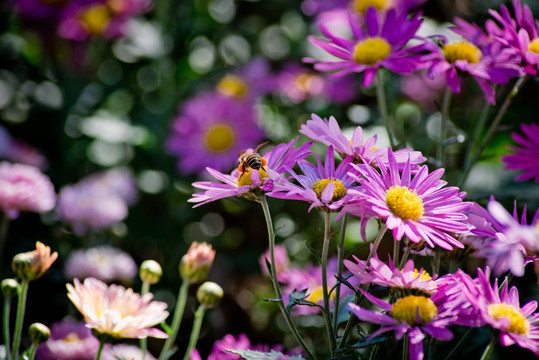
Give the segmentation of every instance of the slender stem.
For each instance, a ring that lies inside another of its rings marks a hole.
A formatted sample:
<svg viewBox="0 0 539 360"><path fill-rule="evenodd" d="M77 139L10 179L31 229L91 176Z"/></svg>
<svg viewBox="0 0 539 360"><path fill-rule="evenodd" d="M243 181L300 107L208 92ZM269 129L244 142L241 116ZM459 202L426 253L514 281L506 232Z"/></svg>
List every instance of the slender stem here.
<svg viewBox="0 0 539 360"><path fill-rule="evenodd" d="M98 350L96 357L96 360L100 360L101 356L104 346L105 342L104 341L100 341L99 347Z"/></svg>
<svg viewBox="0 0 539 360"><path fill-rule="evenodd" d="M195 348L200 332L202 321L207 307L201 304L195 313L193 326L187 350L184 356L184 360L189 360L191 355L192 350Z"/></svg>
<svg viewBox="0 0 539 360"><path fill-rule="evenodd" d="M11 309L11 298L5 297L4 301L3 316L3 325L4 339L6 359L11 360L10 334L9 329L9 320Z"/></svg>
<svg viewBox="0 0 539 360"><path fill-rule="evenodd" d="M439 273L440 269L441 256L441 252L437 250L435 250L433 265L433 272L432 274L433 276Z"/></svg>
<svg viewBox="0 0 539 360"><path fill-rule="evenodd" d="M348 213L345 213L342 220L341 224L340 237L338 247L337 245L338 261L337 277L338 279L342 278L343 269L344 247L345 237L348 218ZM334 317L333 319L334 323L333 325L335 335L338 329L338 323L340 300L340 295L341 285L340 279L336 287L336 291L334 301Z"/></svg>
<svg viewBox="0 0 539 360"><path fill-rule="evenodd" d="M474 333L477 328L469 328L463 336L451 351L446 357L445 360L450 360L457 352L469 337Z"/></svg>
<svg viewBox="0 0 539 360"><path fill-rule="evenodd" d="M0 265L1 265L3 258L4 253L3 253L7 236L8 231L10 222L10 220L8 216L4 214L1 221L0 226Z"/></svg>
<svg viewBox="0 0 539 360"><path fill-rule="evenodd" d="M34 360L37 349L39 345L40 344L32 344L29 350L29 360Z"/></svg>
<svg viewBox="0 0 539 360"><path fill-rule="evenodd" d="M480 359L481 360L488 360L494 349L497 342L498 342L498 337L494 335L493 335L491 340L489 344L485 349Z"/></svg>
<svg viewBox="0 0 539 360"><path fill-rule="evenodd" d="M477 123L472 137L469 139L464 159L466 159L462 168L467 169L470 165L472 154L476 149L478 145L478 141L482 130L485 125L487 117L491 107L491 103L486 99L481 114ZM459 184L459 187L463 185Z"/></svg>
<svg viewBox="0 0 539 360"><path fill-rule="evenodd" d="M497 131L500 124L508 109L511 104L513 99L518 93L526 82L532 77L528 74L526 76L519 78L515 84L512 89L507 95L504 101L492 123L487 132L484 139L478 149L474 154L468 165L464 170L458 183L458 187L462 187L465 183L471 169L480 158L483 152L486 148L490 142Z"/></svg>
<svg viewBox="0 0 539 360"><path fill-rule="evenodd" d="M147 338L141 338L139 342L142 354L142 360L145 360L147 351ZM148 293L150 288L150 283L146 281L142 281L141 295L144 295Z"/></svg>
<svg viewBox="0 0 539 360"><path fill-rule="evenodd" d="M442 103L441 114L440 138L438 143L437 152L437 159L440 165L439 168L444 168L445 164L445 142L448 120L449 122L449 114L450 104L452 96L452 91L448 86L445 90Z"/></svg>
<svg viewBox="0 0 539 360"><path fill-rule="evenodd" d="M310 359L316 359L316 358L303 340L285 307L279 283L277 277L275 262L275 256L274 252L275 244L275 236L268 204L267 200L264 196L260 202L263 210L266 222L268 234L270 257L270 263L271 271L270 275L277 298L279 299L278 303L282 313L288 326L295 338Z"/></svg>
<svg viewBox="0 0 539 360"><path fill-rule="evenodd" d="M14 360L19 358L19 350L22 330L24 317L25 307L29 283L28 280L21 280L20 287L18 291L18 302L16 318L15 329L13 340L12 355L12 359Z"/></svg>
<svg viewBox="0 0 539 360"><path fill-rule="evenodd" d="M394 136L389 117L388 113L383 81L381 75L381 71L377 71L375 79L375 83L377 98L378 107L388 134L389 141L392 148L395 148L395 143Z"/></svg>
<svg viewBox="0 0 539 360"><path fill-rule="evenodd" d="M188 281L184 280L181 285L179 291L175 310L171 327L172 332L171 333L165 342L164 346L159 357L159 360L164 360L169 358L169 352L173 345L176 339L180 326L185 306L188 293L189 283Z"/></svg>
<svg viewBox="0 0 539 360"><path fill-rule="evenodd" d="M394 240L393 255L393 263L395 264L399 264L400 246L401 241Z"/></svg>
<svg viewBox="0 0 539 360"><path fill-rule="evenodd" d="M331 355L335 347L335 339L332 326L331 325L331 320L329 299L327 279L327 267L329 248L330 239L331 217L331 212L324 212L324 239L323 244L321 261L322 281L322 286L324 307L323 311L326 324L326 328L328 335L328 339L330 350Z"/></svg>
<svg viewBox="0 0 539 360"><path fill-rule="evenodd" d="M405 251L400 261L399 268L399 269L403 269L405 264L408 259L409 255L411 251L411 246L408 242L406 245Z"/></svg>
<svg viewBox="0 0 539 360"><path fill-rule="evenodd" d="M372 257L376 252L379 246L384 235L387 230L387 226L384 224L377 234L377 236L374 241L373 246L367 258L366 263L368 265L370 260Z"/></svg>
<svg viewBox="0 0 539 360"><path fill-rule="evenodd" d="M409 337L408 333L406 333L403 338L403 345L402 356L402 360L408 360L409 346Z"/></svg>

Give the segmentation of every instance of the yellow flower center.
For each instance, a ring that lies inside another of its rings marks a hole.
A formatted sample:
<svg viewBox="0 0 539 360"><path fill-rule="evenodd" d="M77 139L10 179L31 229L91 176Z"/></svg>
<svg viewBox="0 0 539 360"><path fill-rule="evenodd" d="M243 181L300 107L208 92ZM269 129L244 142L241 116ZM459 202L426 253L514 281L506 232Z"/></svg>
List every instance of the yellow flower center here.
<svg viewBox="0 0 539 360"><path fill-rule="evenodd" d="M334 192L332 197L331 202L337 201L343 198L347 194L347 190L341 181L337 179L320 179L313 184L312 187L320 200L322 193L325 189L330 183L334 183Z"/></svg>
<svg viewBox="0 0 539 360"><path fill-rule="evenodd" d="M418 273L420 272L416 269L414 269L414 279L416 279L419 275L419 280L422 281L427 281L432 280L432 278L429 274L429 273L424 270L423 270L421 274ZM401 271L402 273L402 270Z"/></svg>
<svg viewBox="0 0 539 360"><path fill-rule="evenodd" d="M404 220L408 219L415 220L419 219L424 213L424 207L421 199L414 190L411 190L404 186L391 186L386 192L386 203L390 210L397 216Z"/></svg>
<svg viewBox="0 0 539 360"><path fill-rule="evenodd" d="M223 123L217 123L208 128L205 134L204 138L206 147L211 151L218 153L223 152L227 150L234 144L235 140L235 135L231 127Z"/></svg>
<svg viewBox="0 0 539 360"><path fill-rule="evenodd" d="M305 92L309 91L309 86L312 78L314 78L312 74L305 73L301 73L295 77L295 83L298 88Z"/></svg>
<svg viewBox="0 0 539 360"><path fill-rule="evenodd" d="M411 325L417 325L416 316L419 312L420 324L423 325L429 323L436 317L438 313L436 305L428 297L422 296L411 295L398 299L393 305L390 313L393 318L399 321L404 321Z"/></svg>
<svg viewBox="0 0 539 360"><path fill-rule="evenodd" d="M312 290L305 300L315 303L317 303L323 300L323 290L322 286L318 286L313 289ZM330 298L331 299L334 297L335 293L331 293Z"/></svg>
<svg viewBox="0 0 539 360"><path fill-rule="evenodd" d="M497 320L498 320L504 317L510 320L510 325L507 330L507 331L522 335L528 335L530 328L530 324L528 320L521 314L519 310L508 304L502 303L498 304L492 304L488 306L488 312L490 316Z"/></svg>
<svg viewBox="0 0 539 360"><path fill-rule="evenodd" d="M528 50L536 54L539 54L539 38L536 38L530 42L528 46Z"/></svg>
<svg viewBox="0 0 539 360"><path fill-rule="evenodd" d="M217 91L224 95L232 97L241 98L245 97L248 91L248 86L239 76L229 74L224 77L217 85Z"/></svg>
<svg viewBox="0 0 539 360"><path fill-rule="evenodd" d="M383 60L389 55L391 50L391 46L383 39L379 37L372 37L359 42L355 46L353 56L354 61L360 64L367 65L374 65L378 62Z"/></svg>
<svg viewBox="0 0 539 360"><path fill-rule="evenodd" d="M64 339L64 341L68 343L72 343L80 341L82 339L74 332L70 332Z"/></svg>
<svg viewBox="0 0 539 360"><path fill-rule="evenodd" d="M241 173L238 179L238 186L253 185L253 183L251 177L252 170L248 170L242 173ZM265 178L268 178L269 176L265 170L261 168L261 169L258 170L259 174L261 180Z"/></svg>
<svg viewBox="0 0 539 360"><path fill-rule="evenodd" d="M467 41L460 41L446 44L443 48L443 54L446 60L450 63L454 63L458 60L466 60L468 63L475 64L479 62L482 56L482 54L479 48L471 43Z"/></svg>
<svg viewBox="0 0 539 360"><path fill-rule="evenodd" d="M352 2L352 6L354 10L355 10L359 13L364 14L367 12L368 7L372 6L373 7L377 10L379 11L384 10L388 8L391 2L390 0L353 0Z"/></svg>
<svg viewBox="0 0 539 360"><path fill-rule="evenodd" d="M79 20L88 31L92 34L102 34L108 25L111 18L111 13L109 9L106 5L102 4L94 4L86 8L79 16Z"/></svg>

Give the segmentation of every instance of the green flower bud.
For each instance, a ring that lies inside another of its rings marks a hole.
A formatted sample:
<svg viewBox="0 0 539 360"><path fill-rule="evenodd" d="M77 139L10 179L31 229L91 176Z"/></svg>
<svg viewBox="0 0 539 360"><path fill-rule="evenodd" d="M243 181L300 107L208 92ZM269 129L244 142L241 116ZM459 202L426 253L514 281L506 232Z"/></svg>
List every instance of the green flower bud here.
<svg viewBox="0 0 539 360"><path fill-rule="evenodd" d="M29 330L28 330L31 341L34 344L40 344L45 342L49 339L50 335L50 330L48 327L41 323L34 323L30 325Z"/></svg>
<svg viewBox="0 0 539 360"><path fill-rule="evenodd" d="M5 298L10 298L16 295L19 287L19 284L15 279L10 278L2 280L0 287Z"/></svg>
<svg viewBox="0 0 539 360"><path fill-rule="evenodd" d="M207 308L212 308L218 305L221 301L223 297L223 289L217 284L213 282L204 282L198 289L196 294L197 300Z"/></svg>
<svg viewBox="0 0 539 360"><path fill-rule="evenodd" d="M191 284L201 282L206 278L215 257L215 252L210 245L204 242L203 243L193 242L190 247L186 255L183 256L180 262L179 269L180 275L184 281L187 281Z"/></svg>
<svg viewBox="0 0 539 360"><path fill-rule="evenodd" d="M162 269L160 265L156 261L152 260L147 260L143 262L140 267L139 274L142 281L150 284L154 284L158 283L162 275Z"/></svg>
<svg viewBox="0 0 539 360"><path fill-rule="evenodd" d="M23 280L29 281L34 280L42 276L47 271L58 256L58 252L51 253L51 249L40 242L36 242L36 250L18 254L12 259L12 268L16 275Z"/></svg>

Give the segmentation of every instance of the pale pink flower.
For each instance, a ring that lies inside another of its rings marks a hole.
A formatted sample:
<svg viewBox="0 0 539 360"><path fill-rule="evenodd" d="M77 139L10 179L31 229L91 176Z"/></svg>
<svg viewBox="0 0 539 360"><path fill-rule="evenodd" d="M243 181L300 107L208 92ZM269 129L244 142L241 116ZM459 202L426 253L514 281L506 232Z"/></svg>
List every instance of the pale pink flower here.
<svg viewBox="0 0 539 360"><path fill-rule="evenodd" d="M215 252L210 245L205 242L200 243L196 242L192 242L188 252L182 258L180 264L180 274L183 279L192 283L202 282L206 277L213 263L215 255Z"/></svg>
<svg viewBox="0 0 539 360"><path fill-rule="evenodd" d="M29 281L34 280L42 276L47 271L58 256L58 252L51 253L51 248L38 241L36 244L36 250L18 254L13 258L12 267L15 273L21 278Z"/></svg>

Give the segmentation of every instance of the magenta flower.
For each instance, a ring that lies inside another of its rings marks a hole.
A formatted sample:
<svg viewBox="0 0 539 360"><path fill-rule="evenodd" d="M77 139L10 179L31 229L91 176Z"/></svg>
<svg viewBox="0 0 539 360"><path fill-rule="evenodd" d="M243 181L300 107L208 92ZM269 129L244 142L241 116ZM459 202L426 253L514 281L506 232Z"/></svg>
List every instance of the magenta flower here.
<svg viewBox="0 0 539 360"><path fill-rule="evenodd" d="M226 97L231 97L242 100L248 100L253 101L257 98L266 94L274 90L277 86L275 78L270 72L270 65L266 58L256 58L237 70L226 75L219 81L216 87L217 92Z"/></svg>
<svg viewBox="0 0 539 360"><path fill-rule="evenodd" d="M44 155L40 153L37 149L26 143L12 137L6 129L0 124L0 158L15 163L19 163L34 166L42 170L46 169L48 165L48 161Z"/></svg>
<svg viewBox="0 0 539 360"><path fill-rule="evenodd" d="M521 124L522 134L514 132L510 135L519 146L510 146L510 149L515 152L512 154L503 156L502 160L505 164L505 168L511 170L518 170L524 172L515 179L518 181L522 181L532 179L537 183L539 182L539 169L536 164L539 158L539 125L532 123L528 124Z"/></svg>
<svg viewBox="0 0 539 360"><path fill-rule="evenodd" d="M227 97L214 93L205 93L185 102L181 107L179 116L173 120L172 131L167 142L167 148L170 153L178 157L178 170L185 175L202 171L207 167L222 171L230 169L235 163L241 150L245 149L252 145L260 142L264 136L263 130L258 127L252 101L241 101L232 97Z"/></svg>
<svg viewBox="0 0 539 360"><path fill-rule="evenodd" d="M276 269L277 277L279 280L279 274L286 270L290 266L290 261L285 246L281 244L277 244L274 248L275 265ZM259 263L262 273L269 276L268 268L266 264L266 258L269 262L270 258L269 248L266 252L259 257Z"/></svg>
<svg viewBox="0 0 539 360"><path fill-rule="evenodd" d="M354 72L364 73L363 86L367 87L372 83L379 68L383 67L400 74L408 74L417 69L421 57L417 53L424 48L423 44L410 47L405 47L409 40L413 38L422 21L417 14L409 20L405 13L397 14L395 10L391 10L384 16L379 15L374 8L370 7L365 14L366 32L356 23L354 19L350 18L350 25L354 36L354 40L339 37L333 34L321 23L320 28L322 34L327 37L330 41L320 40L309 36L310 41L332 55L336 56L340 60L320 60L306 59L307 62L315 62L314 69L321 71L337 71L332 77L340 76Z"/></svg>
<svg viewBox="0 0 539 360"><path fill-rule="evenodd" d="M236 169L230 174L224 174L211 168L207 168L208 173L223 183L205 181L192 183L194 187L204 190L203 192L193 194L193 197L187 201L197 203L194 207L200 206L209 202L229 197L238 196L246 196L255 195L254 193L258 188L264 192L273 190L273 182L269 177L268 172L276 176L285 172L294 166L298 160L303 159L311 153L309 149L312 143L306 143L295 149L297 138L284 144L280 144L262 156L267 162L265 169L248 171L241 173Z"/></svg>
<svg viewBox="0 0 539 360"><path fill-rule="evenodd" d="M380 173L370 166L351 165L364 176L360 179L354 173L350 174L361 183L363 191L355 193L359 198L364 200L379 217L383 219L388 229L393 231L393 237L397 240L401 240L404 235L411 241L415 243L424 241L431 247L438 246L451 251L454 245L459 248L464 247L453 235L468 231L465 213L471 204L462 201L466 194L455 187L444 187L447 183L441 180L444 170L438 169L429 174L426 166L422 166L414 177L411 177L410 162L406 163L401 176L392 150L388 149L389 168L380 159L377 162Z"/></svg>
<svg viewBox="0 0 539 360"><path fill-rule="evenodd" d="M37 351L37 358L43 360L55 360L59 359L68 360L91 360L95 359L98 351L99 344L99 340L93 336L90 329L86 327L84 322L64 321L52 324L50 337L48 341L40 345Z"/></svg>
<svg viewBox="0 0 539 360"><path fill-rule="evenodd" d="M106 360L155 360L155 357L146 351L143 358L143 353L141 349L137 345L119 344L113 345L105 344L102 355L101 359Z"/></svg>
<svg viewBox="0 0 539 360"><path fill-rule="evenodd" d="M21 211L25 211L41 213L52 210L55 206L56 196L53 185L48 177L41 172L38 168L32 166L20 164L12 164L8 162L0 162L0 210L4 212L8 218L14 219L18 217Z"/></svg>
<svg viewBox="0 0 539 360"><path fill-rule="evenodd" d="M302 4L302 9L307 15L311 15L332 10L339 9L351 10L364 15L370 6L379 11L388 11L392 9L395 9L400 12L406 12L416 8L424 4L428 0L304 0Z"/></svg>

